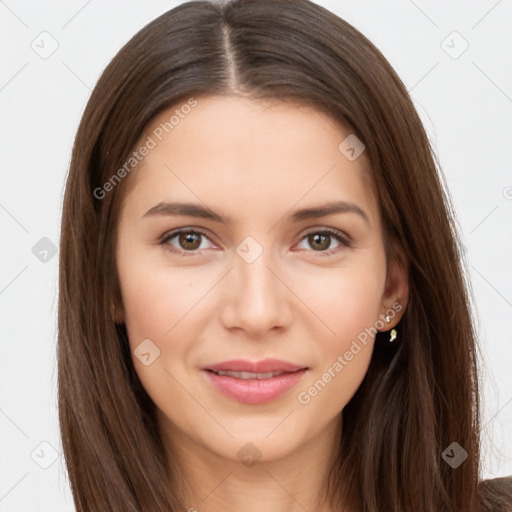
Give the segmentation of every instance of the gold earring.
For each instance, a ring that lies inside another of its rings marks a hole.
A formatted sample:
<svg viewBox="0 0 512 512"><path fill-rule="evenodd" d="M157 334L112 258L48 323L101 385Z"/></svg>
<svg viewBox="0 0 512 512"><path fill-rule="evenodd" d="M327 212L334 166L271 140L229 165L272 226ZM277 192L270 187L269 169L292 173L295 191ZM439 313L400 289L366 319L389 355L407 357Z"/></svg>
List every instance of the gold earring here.
<svg viewBox="0 0 512 512"><path fill-rule="evenodd" d="M390 332L390 337L389 342L391 343L395 340L397 336L397 332L396 329L393 328ZM385 319L387 323L390 323L390 316L388 315L386 315Z"/></svg>

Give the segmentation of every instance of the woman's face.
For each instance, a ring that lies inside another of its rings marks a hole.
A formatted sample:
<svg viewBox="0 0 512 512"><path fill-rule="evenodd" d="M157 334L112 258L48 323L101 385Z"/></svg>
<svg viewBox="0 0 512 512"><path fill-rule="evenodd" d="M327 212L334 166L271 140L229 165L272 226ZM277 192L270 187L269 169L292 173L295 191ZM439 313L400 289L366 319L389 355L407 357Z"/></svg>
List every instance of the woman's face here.
<svg viewBox="0 0 512 512"><path fill-rule="evenodd" d="M321 437L340 430L340 413L365 377L372 353L375 329L388 330L400 320L396 302L406 305L407 282L400 267L391 264L388 272L377 202L365 180L364 153L352 137L339 146L349 135L327 117L308 107L274 102L265 104L235 97L198 97L190 108L176 106L160 114L150 125L138 144L149 148L133 172L138 174L122 204L117 245L117 260L123 303L120 319L126 323L134 365L141 382L156 405L159 420L168 440L179 438L219 456L233 460L278 459ZM218 375L210 371L220 365L228 374ZM382 320L387 312L392 318L390 325ZM260 364L267 359L282 361Z"/></svg>

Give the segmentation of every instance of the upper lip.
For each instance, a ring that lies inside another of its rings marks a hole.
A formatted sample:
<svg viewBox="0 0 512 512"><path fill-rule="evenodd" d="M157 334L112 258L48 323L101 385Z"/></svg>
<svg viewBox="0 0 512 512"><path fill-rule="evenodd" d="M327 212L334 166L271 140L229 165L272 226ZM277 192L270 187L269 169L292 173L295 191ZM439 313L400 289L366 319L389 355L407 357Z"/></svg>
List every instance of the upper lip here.
<svg viewBox="0 0 512 512"><path fill-rule="evenodd" d="M253 361L236 359L222 362L204 367L203 370L220 371L249 372L253 373L286 372L292 372L306 368L306 367L298 365L285 361L277 359L266 359L259 361Z"/></svg>

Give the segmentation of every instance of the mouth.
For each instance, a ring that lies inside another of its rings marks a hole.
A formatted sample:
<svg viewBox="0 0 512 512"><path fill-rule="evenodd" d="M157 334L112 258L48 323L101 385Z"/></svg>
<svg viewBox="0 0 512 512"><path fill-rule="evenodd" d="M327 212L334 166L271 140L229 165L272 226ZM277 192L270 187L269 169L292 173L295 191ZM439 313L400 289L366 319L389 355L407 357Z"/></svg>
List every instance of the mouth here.
<svg viewBox="0 0 512 512"><path fill-rule="evenodd" d="M246 361L235 361L223 363L203 369L203 373L206 377L208 382L217 391L227 397L240 403L253 404L263 404L276 399L292 389L302 378L309 368L274 360L267 360L259 363L253 363ZM248 367L261 370L264 366L265 371L250 371ZM268 369L273 366L280 365L281 369Z"/></svg>
<svg viewBox="0 0 512 512"><path fill-rule="evenodd" d="M210 365L202 369L216 372L233 372L257 374L262 374L284 372L293 372L307 367L282 360L273 358L268 358L260 361L254 361L239 359L226 361Z"/></svg>
<svg viewBox="0 0 512 512"><path fill-rule="evenodd" d="M239 379L246 380L254 379L259 380L263 380L272 378L289 372L279 371L275 372L259 373L243 371L244 372L228 371L221 371L205 370L216 374L220 376L227 376Z"/></svg>

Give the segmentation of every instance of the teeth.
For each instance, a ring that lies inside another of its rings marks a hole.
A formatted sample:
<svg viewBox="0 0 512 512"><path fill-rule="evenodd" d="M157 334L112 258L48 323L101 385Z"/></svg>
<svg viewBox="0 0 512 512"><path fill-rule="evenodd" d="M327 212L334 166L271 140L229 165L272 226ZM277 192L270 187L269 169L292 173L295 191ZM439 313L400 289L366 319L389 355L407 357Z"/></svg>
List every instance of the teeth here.
<svg viewBox="0 0 512 512"><path fill-rule="evenodd" d="M250 379L257 379L259 380L268 379L282 374L286 372L279 371L277 372L260 373L246 372L224 371L217 371L213 372L220 376L228 376L245 380Z"/></svg>

